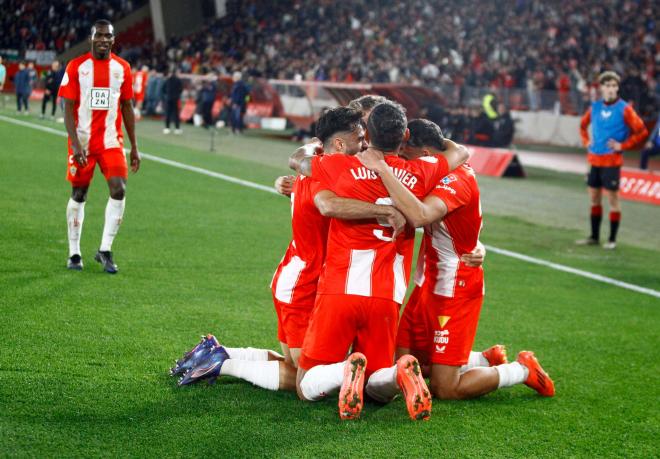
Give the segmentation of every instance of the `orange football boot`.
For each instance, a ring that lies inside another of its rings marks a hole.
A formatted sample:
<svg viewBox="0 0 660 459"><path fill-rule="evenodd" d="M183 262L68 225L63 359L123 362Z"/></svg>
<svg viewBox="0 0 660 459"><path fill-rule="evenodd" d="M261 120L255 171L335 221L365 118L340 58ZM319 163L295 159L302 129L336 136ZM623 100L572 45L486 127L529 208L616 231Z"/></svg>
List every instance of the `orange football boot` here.
<svg viewBox="0 0 660 459"><path fill-rule="evenodd" d="M508 363L506 348L504 345L497 344L489 348L482 352L482 354L488 361L490 367Z"/></svg>
<svg viewBox="0 0 660 459"><path fill-rule="evenodd" d="M431 415L432 403L432 397L422 374L418 360L412 355L406 354L399 358L397 362L397 382L403 394L409 415L412 420L429 420Z"/></svg>
<svg viewBox="0 0 660 459"><path fill-rule="evenodd" d="M344 366L344 376L341 388L339 394L339 400L338 405L340 418L344 420L358 419L364 404L363 390L367 360L365 355L356 351L348 357Z"/></svg>
<svg viewBox="0 0 660 459"><path fill-rule="evenodd" d="M532 351L521 351L518 355L517 362L526 367L529 372L525 385L537 391L541 395L547 397L552 397L555 393L554 383L547 373L543 369Z"/></svg>

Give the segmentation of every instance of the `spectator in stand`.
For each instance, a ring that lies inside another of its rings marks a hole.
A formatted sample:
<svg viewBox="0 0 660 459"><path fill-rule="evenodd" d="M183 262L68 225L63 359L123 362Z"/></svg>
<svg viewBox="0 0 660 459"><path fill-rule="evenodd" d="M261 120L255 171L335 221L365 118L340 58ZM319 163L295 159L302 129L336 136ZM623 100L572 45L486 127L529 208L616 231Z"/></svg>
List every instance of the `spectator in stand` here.
<svg viewBox="0 0 660 459"><path fill-rule="evenodd" d="M648 169L648 164L650 156L655 156L660 155L660 116L659 116L654 128L649 136L644 148L641 153L640 168L644 170Z"/></svg>
<svg viewBox="0 0 660 459"><path fill-rule="evenodd" d="M246 111L247 103L249 98L250 88L243 80L243 76L241 72L237 71L233 73L233 84L230 96L231 106L231 125L232 133L237 134L242 133L244 127L243 122L243 116Z"/></svg>
<svg viewBox="0 0 660 459"><path fill-rule="evenodd" d="M44 80L44 96L42 101L41 118L44 119L48 103L52 102L51 117L55 117L57 106L57 95L61 81L63 77L63 71L60 67L60 62L56 60L51 63L51 69L46 74Z"/></svg>
<svg viewBox="0 0 660 459"><path fill-rule="evenodd" d="M28 74L30 91L28 96L31 96L31 94L35 87L38 80L38 74L35 68L35 66L34 62L30 61L29 61L27 65Z"/></svg>
<svg viewBox="0 0 660 459"><path fill-rule="evenodd" d="M175 127L174 133L178 135L182 134L182 130L180 128L180 101L183 90L183 85L182 80L178 77L176 69L173 69L168 76L167 74L163 85L162 86L162 92L165 115L165 127L163 131L164 134L170 134L170 125L173 121Z"/></svg>
<svg viewBox="0 0 660 459"><path fill-rule="evenodd" d="M18 71L14 77L14 82L16 94L17 106L17 111L19 114L23 111L25 115L29 114L29 98L31 91L30 79L29 72L24 62L20 62Z"/></svg>
<svg viewBox="0 0 660 459"><path fill-rule="evenodd" d="M500 103L498 106L498 117L494 122L494 135L492 145L495 147L505 148L510 146L513 140L515 129L515 125L508 109L504 104Z"/></svg>

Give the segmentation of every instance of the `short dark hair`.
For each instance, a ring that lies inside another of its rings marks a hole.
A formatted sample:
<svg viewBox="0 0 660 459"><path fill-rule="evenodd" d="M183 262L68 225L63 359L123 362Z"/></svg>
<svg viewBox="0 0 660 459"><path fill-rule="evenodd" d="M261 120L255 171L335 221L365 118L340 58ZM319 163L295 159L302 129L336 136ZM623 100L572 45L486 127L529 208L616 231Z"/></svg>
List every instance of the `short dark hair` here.
<svg viewBox="0 0 660 459"><path fill-rule="evenodd" d="M112 23L108 20L104 19L97 19L93 24L91 29L91 33L93 36L95 29L99 26L107 26L111 27Z"/></svg>
<svg viewBox="0 0 660 459"><path fill-rule="evenodd" d="M387 101L388 99L383 96L372 94L367 94L369 95L364 95L349 102L348 107L364 111L368 110L372 110L375 106L379 104Z"/></svg>
<svg viewBox="0 0 660 459"><path fill-rule="evenodd" d="M393 151L397 150L403 141L407 125L405 113L398 104L386 103L381 103L372 110L367 122L367 129L369 136L370 144L376 148L385 151Z"/></svg>
<svg viewBox="0 0 660 459"><path fill-rule="evenodd" d="M440 151L444 151L446 147L444 137L440 127L435 123L426 119L412 119L407 125L410 132L410 136L407 142L408 146L420 148L430 147Z"/></svg>
<svg viewBox="0 0 660 459"><path fill-rule="evenodd" d="M337 107L328 110L323 113L317 121L316 130L316 136L324 143L334 135L340 132L354 132L361 123L362 112L353 108L347 107Z"/></svg>

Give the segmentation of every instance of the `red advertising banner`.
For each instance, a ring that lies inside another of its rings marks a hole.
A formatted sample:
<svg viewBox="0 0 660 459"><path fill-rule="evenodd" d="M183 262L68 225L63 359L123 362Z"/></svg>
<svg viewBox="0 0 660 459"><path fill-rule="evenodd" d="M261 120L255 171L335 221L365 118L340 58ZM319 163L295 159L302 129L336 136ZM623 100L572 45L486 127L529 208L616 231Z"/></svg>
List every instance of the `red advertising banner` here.
<svg viewBox="0 0 660 459"><path fill-rule="evenodd" d="M657 205L660 205L660 174L641 170L623 168L621 173L620 188L620 193L621 197L628 200L645 202Z"/></svg>
<svg viewBox="0 0 660 459"><path fill-rule="evenodd" d="M468 146L471 151L471 156L469 160L469 164L477 174L500 177L525 177L525 172L516 154L509 150L504 149L473 146Z"/></svg>

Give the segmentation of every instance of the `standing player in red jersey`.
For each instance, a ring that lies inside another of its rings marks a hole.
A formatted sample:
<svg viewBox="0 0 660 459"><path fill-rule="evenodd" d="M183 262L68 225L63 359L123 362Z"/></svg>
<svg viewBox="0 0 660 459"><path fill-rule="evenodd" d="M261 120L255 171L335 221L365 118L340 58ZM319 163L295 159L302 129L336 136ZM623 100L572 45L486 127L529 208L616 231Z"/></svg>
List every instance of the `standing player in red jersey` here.
<svg viewBox="0 0 660 459"><path fill-rule="evenodd" d="M303 345L298 372L298 393L302 400L317 400L341 388L339 398L340 417L345 420L359 417L363 403L363 390L365 375L390 365L394 354L398 309L405 295L410 267L414 238L405 237L403 243L395 240L390 228L377 220L354 222L332 218L328 239L326 262L319 281L317 297ZM417 196L425 196L440 178L467 159L467 150L460 147L439 156L407 162L395 155L407 135L405 114L396 104L377 105L370 115L367 126L368 139L372 147L385 151L388 165L393 168L399 180ZM369 171L355 157L331 157L292 158L291 163L298 171L320 181L322 187L340 196L385 205L390 205L387 191L376 175ZM411 356L405 356L398 361L400 382L404 389L409 413L414 419L427 419L430 415L430 397L416 360ZM352 344L354 352L346 361L346 355Z"/></svg>
<svg viewBox="0 0 660 459"><path fill-rule="evenodd" d="M136 71L133 78L133 84L135 104L135 112L138 118L142 117L141 116L141 110L143 109L146 90L147 85L149 76L148 72L149 70L148 66L143 65L140 70Z"/></svg>
<svg viewBox="0 0 660 459"><path fill-rule="evenodd" d="M530 351L520 352L516 362L489 367L475 367L461 373L461 367L468 362L475 336L484 293L483 272L482 267L471 267L460 261L462 256L472 251L477 244L482 224L480 194L474 172L468 165L462 165L441 180L423 202L401 184L379 152L369 150L358 155L361 161L380 176L397 208L403 212L412 226L426 226L424 240L426 262L425 279L413 321L421 324L413 328L422 336L408 337L399 336L399 345L422 347L420 357L428 359L431 364L431 389L435 396L442 399L464 399L477 397L503 387L524 383L545 396L554 396L554 384ZM374 390L383 398L393 397L397 391L396 366L382 370L372 376ZM425 128L438 136L436 152L443 149L439 126L427 121ZM444 140L450 147L454 142ZM404 329L399 334L411 333Z"/></svg>
<svg viewBox="0 0 660 459"><path fill-rule="evenodd" d="M137 148L132 100L133 94L130 64L110 52L114 41L113 27L109 21L100 20L95 22L91 30L91 52L74 59L68 65L60 87L58 96L64 99L65 123L68 134L68 163L67 178L72 186L72 193L67 206L67 215L69 250L68 269L83 270L83 265L80 247L80 239L84 217L84 210L87 193L97 162L107 181L110 195L105 212L105 222L101 244L95 259L102 264L105 271L112 274L117 273L118 269L113 260L111 246L122 220L125 206L125 192L128 169L123 149L122 118L131 143L130 157L132 171L137 172L140 166L140 157Z"/></svg>
<svg viewBox="0 0 660 459"><path fill-rule="evenodd" d="M285 255L277 269L271 284L273 299L278 318L278 338L281 344L284 357L273 351L249 348L231 348L223 346L212 335L205 337L199 345L199 349L208 348L207 354L201 353L193 358L194 350L186 354L191 358L182 358L171 371L171 375L179 375L187 371L179 384L184 385L200 380L227 375L244 379L260 387L272 390L295 390L296 369L301 347L315 299L319 276L324 262L329 221L327 217L349 219L384 218L398 230L405 226L405 218L391 206L383 206L350 199L339 198L321 190L319 184L312 179L300 175L295 181L291 196L293 237ZM317 121L317 133L325 155L341 154L354 155L366 147L364 128L361 122L361 112L345 106L329 110Z"/></svg>
<svg viewBox="0 0 660 459"><path fill-rule="evenodd" d="M616 239L621 217L621 209L619 199L619 185L623 156L622 151L630 149L642 141L648 134L646 127L631 105L620 99L618 95L620 78L615 72L605 71L599 77L601 99L594 102L581 119L580 133L584 145L588 151L587 159L590 165L587 181L591 206L590 219L592 232L588 238L575 242L579 245L600 245L600 229L602 217L602 196L604 188L608 198L610 209L610 232L608 242L603 245L604 249L616 249ZM591 124L591 137L588 129Z"/></svg>

